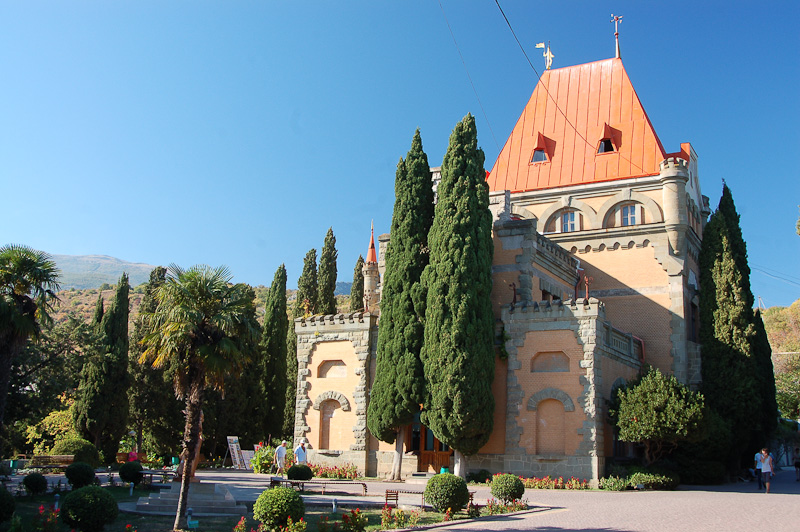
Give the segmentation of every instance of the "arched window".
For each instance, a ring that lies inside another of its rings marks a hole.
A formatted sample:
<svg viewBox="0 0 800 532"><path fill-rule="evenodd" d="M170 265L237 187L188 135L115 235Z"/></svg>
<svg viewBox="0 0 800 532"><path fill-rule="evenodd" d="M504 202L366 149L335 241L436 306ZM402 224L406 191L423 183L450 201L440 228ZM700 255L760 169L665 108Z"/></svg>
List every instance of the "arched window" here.
<svg viewBox="0 0 800 532"><path fill-rule="evenodd" d="M605 219L604 224L604 228L625 227L645 224L645 207L640 203L628 201L617 205L609 211Z"/></svg>

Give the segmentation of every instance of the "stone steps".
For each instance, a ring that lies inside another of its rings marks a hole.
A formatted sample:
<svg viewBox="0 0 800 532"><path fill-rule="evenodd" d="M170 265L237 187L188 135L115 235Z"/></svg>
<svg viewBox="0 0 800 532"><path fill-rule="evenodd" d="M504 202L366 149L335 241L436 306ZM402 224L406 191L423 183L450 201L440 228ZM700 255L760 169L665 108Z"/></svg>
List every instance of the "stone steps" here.
<svg viewBox="0 0 800 532"><path fill-rule="evenodd" d="M192 508L193 516L212 515L243 515L247 513L247 507L237 503L226 486L219 484L193 483L189 489L187 508ZM140 497L136 505L136 512L146 514L174 514L177 509L180 492L180 484L178 482L170 488L156 493L152 493L147 497Z"/></svg>

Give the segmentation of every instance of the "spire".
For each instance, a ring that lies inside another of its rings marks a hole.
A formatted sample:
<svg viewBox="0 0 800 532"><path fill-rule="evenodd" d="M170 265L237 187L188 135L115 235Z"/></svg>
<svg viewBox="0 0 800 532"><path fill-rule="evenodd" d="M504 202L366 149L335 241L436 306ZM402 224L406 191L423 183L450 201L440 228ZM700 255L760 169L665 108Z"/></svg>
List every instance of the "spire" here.
<svg viewBox="0 0 800 532"><path fill-rule="evenodd" d="M377 263L377 257L374 240L374 220L371 224L371 234L369 248L365 263Z"/></svg>
<svg viewBox="0 0 800 532"><path fill-rule="evenodd" d="M621 58L620 51L619 38L618 25L622 22L623 16L616 16L613 14L611 14L612 19L613 20L609 21L615 23L615 33L616 49L616 53L615 58L620 59Z"/></svg>

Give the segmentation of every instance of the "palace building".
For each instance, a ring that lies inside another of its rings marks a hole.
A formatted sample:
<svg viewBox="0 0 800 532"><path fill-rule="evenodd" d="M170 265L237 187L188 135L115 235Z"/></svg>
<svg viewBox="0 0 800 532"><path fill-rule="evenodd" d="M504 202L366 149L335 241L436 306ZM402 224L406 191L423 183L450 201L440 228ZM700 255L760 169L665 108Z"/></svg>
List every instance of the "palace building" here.
<svg viewBox="0 0 800 532"><path fill-rule="evenodd" d="M607 405L615 387L636 376L647 363L695 388L700 385L700 351L698 343L698 256L704 223L709 213L708 199L700 194L696 153L688 142L667 153L656 133L619 57L544 72L487 177L494 220L493 306L498 343L493 391L496 401L494 430L488 443L468 461L468 468L535 476L575 476L596 481L604 475L605 460L625 452L607 421ZM382 258L391 235L380 235L377 250L372 236L365 266L365 308L363 312L296 319L298 374L295 437L308 439L311 463L355 463L363 474L383 476L389 474L394 446L379 441L367 432L366 413L376 360L377 331L380 324L380 281L384 267ZM413 424L404 448L403 475L452 465L452 452L419 422ZM436 184L439 169L432 169Z"/></svg>

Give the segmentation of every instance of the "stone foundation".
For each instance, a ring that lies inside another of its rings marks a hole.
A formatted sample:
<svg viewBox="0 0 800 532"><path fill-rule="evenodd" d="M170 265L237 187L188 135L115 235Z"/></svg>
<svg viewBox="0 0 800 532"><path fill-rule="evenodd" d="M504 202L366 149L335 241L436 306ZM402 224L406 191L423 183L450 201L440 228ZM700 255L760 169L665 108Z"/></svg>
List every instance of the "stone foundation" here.
<svg viewBox="0 0 800 532"><path fill-rule="evenodd" d="M514 454L481 454L468 457L468 472L476 472L482 469L486 469L493 474L500 472L509 473L526 477L562 477L567 478L574 477L584 480L588 480L593 487L597 487L598 479L593 478L593 472L597 469L601 471L605 468L604 458L588 456L557 456Z"/></svg>

